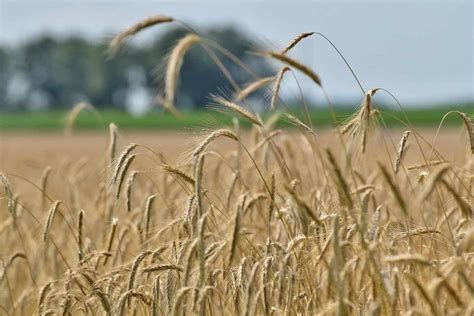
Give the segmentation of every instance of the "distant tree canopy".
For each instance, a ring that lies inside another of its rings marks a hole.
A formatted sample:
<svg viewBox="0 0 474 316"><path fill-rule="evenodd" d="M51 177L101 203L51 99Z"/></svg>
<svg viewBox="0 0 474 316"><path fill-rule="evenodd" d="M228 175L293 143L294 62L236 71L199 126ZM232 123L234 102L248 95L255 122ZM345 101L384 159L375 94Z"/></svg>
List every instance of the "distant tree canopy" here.
<svg viewBox="0 0 474 316"><path fill-rule="evenodd" d="M79 37L72 37L64 39L57 39L47 36L33 40L20 47L12 49L0 48L0 109L67 108L80 101L87 101L100 108L107 107L124 108L152 104L155 96L162 92L166 58L173 46L187 33L182 29L172 28L159 36L147 45L126 45L111 59L106 54L107 44L88 41ZM204 49L198 45L188 50L181 69L176 102L178 106L193 108L206 106L209 94L221 90L231 89L229 82ZM256 44L235 28L229 27L208 30L202 34L211 39L234 54L238 59L247 64L260 76L268 75L271 71L270 66L261 58L253 56L247 52L258 48ZM214 51L219 59L230 71L234 79L241 84L253 79L247 72L221 53Z"/></svg>

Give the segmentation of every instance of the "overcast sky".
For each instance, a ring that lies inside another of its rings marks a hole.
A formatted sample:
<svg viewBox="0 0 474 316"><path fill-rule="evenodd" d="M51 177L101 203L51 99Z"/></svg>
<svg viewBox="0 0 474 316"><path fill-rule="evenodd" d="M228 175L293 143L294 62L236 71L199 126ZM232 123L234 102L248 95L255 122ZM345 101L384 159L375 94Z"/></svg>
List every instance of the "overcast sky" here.
<svg viewBox="0 0 474 316"><path fill-rule="evenodd" d="M233 24L248 32L256 40L273 48L281 48L298 33L310 31L322 32L336 44L350 62L366 89L377 86L389 89L405 104L429 105L434 103L474 101L473 30L473 1L322 1L241 1L224 0L216 1L151 1L137 0L123 1L77 0L50 1L0 0L0 44L14 46L38 35L46 33L63 36L77 33L98 40L103 40L127 26L147 16L158 14L168 14L197 26ZM360 95L357 85L337 55L322 38L314 37L304 41L292 54L312 67L322 78L323 82L333 99L347 100L351 97ZM304 86L316 98L321 97L314 87L304 81ZM156 35L158 31L151 30L137 38L138 42L146 40L147 36Z"/></svg>

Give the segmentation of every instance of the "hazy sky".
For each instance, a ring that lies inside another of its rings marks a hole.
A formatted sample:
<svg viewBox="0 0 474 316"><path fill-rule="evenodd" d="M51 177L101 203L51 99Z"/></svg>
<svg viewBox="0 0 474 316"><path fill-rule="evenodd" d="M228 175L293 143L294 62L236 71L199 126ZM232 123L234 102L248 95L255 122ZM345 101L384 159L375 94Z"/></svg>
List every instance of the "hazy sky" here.
<svg viewBox="0 0 474 316"><path fill-rule="evenodd" d="M62 35L77 33L100 40L149 15L162 14L170 15L198 26L233 24L249 32L254 39L275 48L281 48L298 33L310 31L322 32L336 44L349 61L366 89L378 86L391 90L405 104L429 104L447 101L474 101L473 30L473 6L471 1L276 1L154 1L132 0L128 1L72 0L55 1L41 0L32 1L16 0L0 0L0 44L15 45L43 33ZM312 67L322 78L324 84L333 98L342 100L361 95L357 85L337 55L322 38L314 37L304 41L292 54ZM137 38L138 43L157 33L161 26ZM303 82L305 89L311 89L310 93L319 99L320 93L307 82Z"/></svg>

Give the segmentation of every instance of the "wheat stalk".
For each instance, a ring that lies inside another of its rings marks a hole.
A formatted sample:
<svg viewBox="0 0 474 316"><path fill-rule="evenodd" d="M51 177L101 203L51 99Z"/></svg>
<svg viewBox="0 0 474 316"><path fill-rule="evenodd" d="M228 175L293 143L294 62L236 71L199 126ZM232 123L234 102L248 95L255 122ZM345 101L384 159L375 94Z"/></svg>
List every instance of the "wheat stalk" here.
<svg viewBox="0 0 474 316"><path fill-rule="evenodd" d="M84 110L91 110L91 111L95 109L92 105L85 102L81 102L77 104L76 104L70 112L66 120L64 130L66 135L72 134L72 130L75 122L80 113Z"/></svg>
<svg viewBox="0 0 474 316"><path fill-rule="evenodd" d="M144 214L144 239L146 239L148 235L150 222L151 215L151 211L152 205L157 195L158 194L154 194L154 195L149 196L146 201L145 209Z"/></svg>
<svg viewBox="0 0 474 316"><path fill-rule="evenodd" d="M458 111L457 112L459 116L460 116L464 123L464 125L468 134L470 142L470 149L472 154L474 154L474 131L473 124L471 120L465 113Z"/></svg>
<svg viewBox="0 0 474 316"><path fill-rule="evenodd" d="M423 169L429 167L438 165L442 164L447 163L449 162L445 160L439 160L437 161L432 161L425 163L414 165L407 168L409 170Z"/></svg>
<svg viewBox="0 0 474 316"><path fill-rule="evenodd" d="M258 79L248 85L243 89L238 92L235 97L237 101L241 101L248 97L249 95L258 90L264 87L274 80L274 77L265 77L267 78Z"/></svg>
<svg viewBox="0 0 474 316"><path fill-rule="evenodd" d="M195 180L192 175L189 174L175 167L171 166L167 164L162 164L161 166L163 170L170 174L176 175L176 176L194 186Z"/></svg>
<svg viewBox="0 0 474 316"><path fill-rule="evenodd" d="M205 155L200 155L196 157L194 169L195 169L195 176L196 182L195 180L194 192L196 199L196 210L198 218L202 217L203 212L202 207L203 207L202 202L202 183L203 173L204 159ZM193 231L195 230L193 227Z"/></svg>
<svg viewBox="0 0 474 316"><path fill-rule="evenodd" d="M54 201L48 213L47 222L46 220L45 228L43 236L43 240L46 241L52 222L55 216L57 210L61 202L62 201L56 200L58 201Z"/></svg>
<svg viewBox="0 0 474 316"><path fill-rule="evenodd" d="M129 176L127 180L126 189L126 208L127 212L130 212L131 210L132 192L132 188L136 177L138 173L138 171L133 171Z"/></svg>
<svg viewBox="0 0 474 316"><path fill-rule="evenodd" d="M183 266L171 264L157 264L159 265L149 266L142 269L142 272L147 273L155 272L159 271L170 270L174 270L178 271L183 272L184 270Z"/></svg>
<svg viewBox="0 0 474 316"><path fill-rule="evenodd" d="M441 234L439 231L433 228L425 227L422 227L418 228L402 232L395 234L394 236L396 240L400 240L408 237L421 235L433 233Z"/></svg>
<svg viewBox="0 0 474 316"><path fill-rule="evenodd" d="M108 240L107 250L106 253L110 253L112 249L112 247L116 232L118 223L118 218L113 218ZM107 263L108 259L109 256L106 256L104 260L104 267ZM98 260L97 264L99 262Z"/></svg>
<svg viewBox="0 0 474 316"><path fill-rule="evenodd" d="M227 129L218 129L209 134L210 135L203 140L196 148L193 152L192 156L195 157L199 157L205 150L211 142L220 137L226 137L236 141L239 141L237 135L231 131Z"/></svg>
<svg viewBox="0 0 474 316"><path fill-rule="evenodd" d="M354 137L358 137L360 138L362 153L365 153L366 149L369 130L372 122L372 118L376 112L376 110L373 110L371 100L372 96L380 89L376 88L368 91L365 95L362 103L358 112L351 118L342 124L340 131L342 135L349 133Z"/></svg>
<svg viewBox="0 0 474 316"><path fill-rule="evenodd" d="M427 199L429 195L430 195L438 181L441 180L444 175L450 168L449 166L441 166L433 172L426 185L424 191L421 195L421 200L423 200Z"/></svg>
<svg viewBox="0 0 474 316"><path fill-rule="evenodd" d="M428 265L428 267L431 263L430 260L423 256L416 254L398 254L400 255L392 256L387 256L383 258L384 262L389 263L414 263L424 265Z"/></svg>
<svg viewBox="0 0 474 316"><path fill-rule="evenodd" d="M185 228L188 232L188 234L191 234L194 230L194 221L195 217L194 210L196 206L195 202L196 202L195 196L193 193L187 200L185 210L183 214L183 224Z"/></svg>
<svg viewBox="0 0 474 316"><path fill-rule="evenodd" d="M382 173L383 178L385 179L395 197L396 200L400 206L403 212L406 214L407 212L406 204L401 192L398 187L393 180L384 166L379 163L379 167Z"/></svg>
<svg viewBox="0 0 474 316"><path fill-rule="evenodd" d="M83 224L84 210L80 210L78 214L77 238L78 248L78 261L80 262L82 261L84 256L83 251Z"/></svg>
<svg viewBox="0 0 474 316"><path fill-rule="evenodd" d="M255 125L263 127L263 123L261 121L258 117L242 107L220 96L215 95L211 95L211 100L217 104L229 109L238 113L242 116L247 119Z"/></svg>
<svg viewBox="0 0 474 316"><path fill-rule="evenodd" d="M205 247L204 232L206 224L207 218L207 214L203 214L205 215L202 215L198 223L197 249L199 261L199 272L198 279L197 283L198 287L202 287L204 284L206 276L205 265Z"/></svg>
<svg viewBox="0 0 474 316"><path fill-rule="evenodd" d="M281 85L284 75L287 71L290 71L290 68L287 66L281 67L276 77L276 79L272 88L271 108L272 110L275 109L276 104L281 87Z"/></svg>
<svg viewBox="0 0 474 316"><path fill-rule="evenodd" d="M14 202L12 190L12 187L8 179L4 174L0 172L0 183L3 185L5 194L6 194L7 200L7 207L10 213L13 214L14 214Z"/></svg>
<svg viewBox="0 0 474 316"><path fill-rule="evenodd" d="M187 51L194 45L200 42L200 37L196 35L192 34L188 34L180 40L171 52L167 65L165 77L165 92L164 105L169 109L176 112L175 106L174 106L176 86L179 78L179 74L182 64L183 58Z"/></svg>
<svg viewBox="0 0 474 316"><path fill-rule="evenodd" d="M158 316L159 314L159 302L160 296L159 298L160 280L160 276L157 276L154 281L153 284L153 299L151 312L151 316Z"/></svg>
<svg viewBox="0 0 474 316"><path fill-rule="evenodd" d="M339 167L333 154L329 149L326 149L327 156L330 163L334 172L336 179L337 186L337 190L339 194L340 200L344 206L345 204L351 208L352 208L353 202L350 193L349 187L341 170Z"/></svg>
<svg viewBox="0 0 474 316"><path fill-rule="evenodd" d="M175 296L174 303L172 308L171 315L175 316L179 316L181 313L181 309L184 304L183 303L183 299L184 301L186 294L190 291L195 289L192 287L184 287L180 289L179 289Z"/></svg>
<svg viewBox="0 0 474 316"><path fill-rule="evenodd" d="M144 251L136 257L132 265L129 276L127 288L127 292L133 290L135 279L140 263L148 256L152 254L152 252L147 250L148 251Z"/></svg>
<svg viewBox="0 0 474 316"><path fill-rule="evenodd" d="M297 69L306 75L314 81L318 86L322 86L322 84L321 80L317 74L307 66L281 53L273 52L267 52L269 53L265 53L265 55L272 58L280 61L288 65Z"/></svg>
<svg viewBox="0 0 474 316"><path fill-rule="evenodd" d="M173 22L173 18L168 16L162 15L157 15L155 16L151 16L131 26L114 37L110 43L109 42L108 52L113 55L116 52L126 39L136 34L142 30L158 24Z"/></svg>
<svg viewBox="0 0 474 316"><path fill-rule="evenodd" d="M45 284L41 290L39 295L38 306L38 313L41 314L42 314L44 306L43 306L48 292L51 288L52 284L52 282L49 282Z"/></svg>
<svg viewBox="0 0 474 316"><path fill-rule="evenodd" d="M241 199L234 218L234 222L233 229L231 245L230 254L228 260L228 265L230 266L236 253L238 241L241 222L241 217L242 211L246 201L246 196L244 195Z"/></svg>
<svg viewBox="0 0 474 316"><path fill-rule="evenodd" d="M295 37L281 52L282 55L285 54L294 47L302 40L314 34L314 32L303 32Z"/></svg>
<svg viewBox="0 0 474 316"><path fill-rule="evenodd" d="M112 166L115 158L116 149L117 133L118 128L117 127L114 123L110 123L109 126L109 145L108 149L109 157L109 165Z"/></svg>
<svg viewBox="0 0 474 316"><path fill-rule="evenodd" d="M0 276L0 281L4 281L3 280L6 275L8 267L10 267L16 259L22 259L27 260L27 258L25 254L20 252L18 252L14 254L7 260L5 261L8 263L4 264L2 259L3 269L3 271Z"/></svg>
<svg viewBox="0 0 474 316"><path fill-rule="evenodd" d="M286 118L293 124L298 127L305 131L306 131L314 135L316 135L316 134L313 129L304 123L298 118L296 116L292 115L289 113L285 113Z"/></svg>
<svg viewBox="0 0 474 316"><path fill-rule="evenodd" d="M205 305L205 301L208 295L208 293L215 289L215 287L211 286L205 286L201 288L200 288L197 302L199 315L202 316L206 315Z"/></svg>
<svg viewBox="0 0 474 316"><path fill-rule="evenodd" d="M119 198L123 182L126 174L131 164L136 157L136 155L132 155L128 157L127 158L123 164L123 168L120 169L118 176L118 180L116 192L116 198Z"/></svg>
<svg viewBox="0 0 474 316"><path fill-rule="evenodd" d="M405 131L403 134L401 139L400 140L397 152L395 166L395 173L398 173L400 164L404 153L405 151L407 140L410 134L410 131Z"/></svg>
<svg viewBox="0 0 474 316"><path fill-rule="evenodd" d="M119 171L120 171L124 163L128 156L138 145L134 143L133 143L128 146L127 147L122 153L115 164L114 173L113 171L112 179L111 183L115 184L117 179L119 175Z"/></svg>

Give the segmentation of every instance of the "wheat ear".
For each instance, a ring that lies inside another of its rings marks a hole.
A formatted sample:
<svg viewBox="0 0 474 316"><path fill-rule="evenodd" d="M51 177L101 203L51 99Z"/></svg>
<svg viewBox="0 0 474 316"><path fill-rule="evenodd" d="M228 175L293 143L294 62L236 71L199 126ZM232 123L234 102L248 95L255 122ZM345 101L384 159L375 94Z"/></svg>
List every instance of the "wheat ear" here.
<svg viewBox="0 0 474 316"><path fill-rule="evenodd" d="M313 129L301 121L300 119L293 115L289 113L285 113L286 118L293 124L298 127L305 131L306 131L314 135L316 135L316 134Z"/></svg>
<svg viewBox="0 0 474 316"><path fill-rule="evenodd" d="M192 175L189 174L175 167L171 166L167 164L162 164L161 166L163 170L170 174L175 175L179 178L192 185L194 185L195 180Z"/></svg>
<svg viewBox="0 0 474 316"><path fill-rule="evenodd" d="M244 195L241 199L234 218L234 224L232 237L230 253L228 261L228 265L230 266L231 265L236 253L238 243L238 239L240 230L241 218L241 214L246 201L246 195Z"/></svg>
<svg viewBox="0 0 474 316"><path fill-rule="evenodd" d="M107 248L107 253L111 253L110 252L112 248L113 242L116 233L118 221L117 217L112 219L112 224L110 232L109 237ZM110 256L106 256L104 260L104 264L103 265L105 266L108 260L108 257Z"/></svg>
<svg viewBox="0 0 474 316"><path fill-rule="evenodd" d="M458 115L462 118L463 121L467 132L469 137L470 143L470 149L472 154L474 154L474 129L473 124L471 120L465 113L458 111Z"/></svg>
<svg viewBox="0 0 474 316"><path fill-rule="evenodd" d="M322 86L322 84L321 80L317 74L307 66L287 56L280 53L274 52L270 52L266 53L266 55L272 58L280 61L288 65L297 69L306 75L314 81L318 86Z"/></svg>
<svg viewBox="0 0 474 316"><path fill-rule="evenodd" d="M271 109L275 109L275 107L278 97L281 88L281 84L285 73L291 69L287 66L283 66L279 71L274 82L274 84L272 88Z"/></svg>
<svg viewBox="0 0 474 316"><path fill-rule="evenodd" d="M131 155L126 159L120 172L118 178L118 183L116 193L116 198L119 198L121 190L122 185L124 181L125 175L127 172L131 164L136 157L136 155Z"/></svg>
<svg viewBox="0 0 474 316"><path fill-rule="evenodd" d="M264 87L274 80L274 77L268 77L260 79L259 79L251 83L246 87L239 92L236 96L236 100L240 101L246 98L251 94L256 91Z"/></svg>
<svg viewBox="0 0 474 316"><path fill-rule="evenodd" d="M12 187L8 179L4 174L0 172L0 183L3 185L5 194L6 194L7 200L7 207L10 213L13 214L14 214L14 202L12 190Z"/></svg>
<svg viewBox="0 0 474 316"><path fill-rule="evenodd" d="M146 239L148 235L150 222L151 216L151 209L154 201L157 195L158 194L154 194L154 195L149 196L146 201L146 203L144 215L145 224L144 231L144 239Z"/></svg>
<svg viewBox="0 0 474 316"><path fill-rule="evenodd" d="M203 142L199 144L197 148L194 151L192 155L193 157L197 157L201 155L205 150L210 143L216 139L220 137L225 137L238 141L238 138L236 134L231 131L227 129L219 129L214 131L205 138Z"/></svg>
<svg viewBox="0 0 474 316"><path fill-rule="evenodd" d="M126 39L136 34L142 30L149 27L159 24L173 22L173 18L168 16L162 15L155 15L157 16L152 16L145 19L131 26L124 31L115 36L109 44L108 50L109 54L114 54L123 43Z"/></svg>
<svg viewBox="0 0 474 316"><path fill-rule="evenodd" d="M114 184L115 184L118 176L119 176L119 172L124 163L128 156L138 145L134 143L133 143L129 145L122 153L115 164L114 172L113 173L111 182Z"/></svg>
<svg viewBox="0 0 474 316"><path fill-rule="evenodd" d="M46 241L48 234L49 231L55 215L59 205L62 202L58 200L56 201L54 201L49 211L47 219L45 226L45 230L43 236L43 240Z"/></svg>
<svg viewBox="0 0 474 316"><path fill-rule="evenodd" d="M285 54L294 47L302 40L314 34L314 32L303 32L295 37L281 52L281 54Z"/></svg>
<svg viewBox="0 0 474 316"><path fill-rule="evenodd" d="M153 253L150 251L144 251L138 256L136 258L132 265L131 271L129 276L127 288L128 291L132 290L134 286L135 279L137 272L140 263L149 255Z"/></svg>
<svg viewBox="0 0 474 316"><path fill-rule="evenodd" d="M83 226L84 210L80 210L78 214L78 224L77 228L78 232L77 232L78 252L78 259L80 263L83 259L83 241L82 243L83 237Z"/></svg>
<svg viewBox="0 0 474 316"><path fill-rule="evenodd" d="M109 145L108 149L109 159L109 165L112 166L115 158L116 148L117 132L118 128L117 127L114 123L110 123L109 126Z"/></svg>
<svg viewBox="0 0 474 316"><path fill-rule="evenodd" d="M254 124L263 127L263 123L261 121L258 117L242 107L220 96L215 95L211 95L211 100L217 104L229 109L238 113L242 116L247 119Z"/></svg>
<svg viewBox="0 0 474 316"><path fill-rule="evenodd" d="M164 106L170 110L176 112L174 104L175 100L175 92L179 77L179 73L181 68L184 56L189 49L194 45L200 42L200 37L196 35L192 34L188 34L179 41L172 51L169 58L167 65L165 76L165 91Z"/></svg>
<svg viewBox="0 0 474 316"><path fill-rule="evenodd" d="M70 112L66 120L64 130L67 135L71 134L75 122L80 113L84 110L93 110L94 108L92 105L85 102L81 102L77 104L76 104Z"/></svg>
<svg viewBox="0 0 474 316"><path fill-rule="evenodd" d="M401 139L400 140L397 152L395 167L395 173L398 173L400 164L404 153L405 151L407 140L410 134L410 132L409 130L404 132Z"/></svg>

